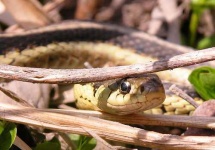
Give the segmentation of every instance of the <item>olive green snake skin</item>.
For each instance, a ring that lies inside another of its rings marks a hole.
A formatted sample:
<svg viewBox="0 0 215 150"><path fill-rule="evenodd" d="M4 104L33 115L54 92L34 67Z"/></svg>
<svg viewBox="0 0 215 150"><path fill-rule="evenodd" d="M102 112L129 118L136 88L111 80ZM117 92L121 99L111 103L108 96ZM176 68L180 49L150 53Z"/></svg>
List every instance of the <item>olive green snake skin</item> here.
<svg viewBox="0 0 215 150"><path fill-rule="evenodd" d="M158 59L168 58L175 55L191 51L191 49L186 48L169 43L148 35L142 32L123 27L111 25L90 22L70 21L22 33L18 34L6 34L0 36L0 47L1 53L0 60L0 64L7 64L19 66L54 68L84 68L84 63L87 62L94 67L100 67L116 65L126 65L151 61ZM109 113L121 115L145 111L145 113L162 114L188 114L195 109L189 103L174 95L169 95L167 86L166 88L166 99L164 102L165 96L164 89L160 79L164 82L166 81L181 85L184 89L189 89L189 84L187 78L191 69L182 68L170 71L166 71L158 73L159 79L157 75L149 74L138 77L132 77L96 83L82 84L78 84L74 86L74 93L77 100L77 106L82 109L91 109L104 111ZM203 103L199 99L197 103Z"/></svg>

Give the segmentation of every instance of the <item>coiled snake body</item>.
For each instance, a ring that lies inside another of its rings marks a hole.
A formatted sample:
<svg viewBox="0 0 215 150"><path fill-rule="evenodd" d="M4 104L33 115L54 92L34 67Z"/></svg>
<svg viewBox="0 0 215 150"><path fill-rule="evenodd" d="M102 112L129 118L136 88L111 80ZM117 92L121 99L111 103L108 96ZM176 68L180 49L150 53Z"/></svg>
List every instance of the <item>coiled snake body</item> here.
<svg viewBox="0 0 215 150"><path fill-rule="evenodd" d="M137 63L141 63L157 59L160 59L190 51L190 49L181 47L158 39L137 31L127 28L111 25L100 24L91 22L70 21L30 31L27 31L23 33L10 35L8 34L0 36L0 46L1 54L6 53L5 55L0 55L0 63L14 65L35 67L58 68L83 68L84 62L88 62L94 67L102 67L107 64L114 65L125 65ZM110 113L122 115L133 113L153 108L159 105L164 101L165 97L164 89L158 76L153 74L149 74L139 77L132 77L97 83L82 84L78 84L74 86L75 95L77 99L77 107L84 109L90 109L101 110ZM176 69L171 71L162 72L158 74L161 79L167 81L171 81L175 83L181 83L188 86L187 77L190 72L190 69ZM170 113L176 111L176 109L169 109ZM183 109L187 109L185 105ZM187 112L191 110L188 108ZM172 103L168 101L167 103Z"/></svg>

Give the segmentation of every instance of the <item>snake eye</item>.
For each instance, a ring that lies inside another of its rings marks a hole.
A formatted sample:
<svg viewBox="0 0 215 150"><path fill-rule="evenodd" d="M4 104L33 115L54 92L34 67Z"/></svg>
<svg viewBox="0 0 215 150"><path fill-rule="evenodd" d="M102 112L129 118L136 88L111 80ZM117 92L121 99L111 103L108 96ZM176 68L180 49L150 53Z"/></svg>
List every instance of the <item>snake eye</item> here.
<svg viewBox="0 0 215 150"><path fill-rule="evenodd" d="M129 82L125 81L126 82L122 82L120 85L120 92L126 94L130 92L131 88L131 86Z"/></svg>

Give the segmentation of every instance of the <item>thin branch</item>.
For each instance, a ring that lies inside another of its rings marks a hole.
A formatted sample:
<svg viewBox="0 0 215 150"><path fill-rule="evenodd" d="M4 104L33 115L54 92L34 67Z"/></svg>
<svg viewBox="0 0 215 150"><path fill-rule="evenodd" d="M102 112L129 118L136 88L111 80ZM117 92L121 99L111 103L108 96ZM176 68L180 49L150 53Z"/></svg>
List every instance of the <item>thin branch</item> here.
<svg viewBox="0 0 215 150"><path fill-rule="evenodd" d="M163 126L182 127L184 128L189 127L204 128L215 129L215 118L211 117L201 116L195 116L175 115L159 115L149 114L145 114L139 115L141 114L135 114L123 116L107 114L108 113L103 113L95 111L78 110L52 109L39 109L42 111L56 113L65 114L73 116L81 116L79 115L95 117L107 120L109 120L123 123L124 124L142 124L146 125Z"/></svg>
<svg viewBox="0 0 215 150"><path fill-rule="evenodd" d="M0 119L25 124L31 125L37 127L41 127L61 132L73 133L80 134L89 135L89 133L84 130L83 131L83 127L93 131L101 137L107 139L117 141L148 147L155 148L159 148L162 146L163 149L214 149L215 147L215 137L193 136L179 136L166 134L162 134L133 127L119 123L105 120L93 117L81 116L82 115L74 116L56 113L46 112L37 109L24 107L18 107L13 105L5 104L1 104L0 111Z"/></svg>
<svg viewBox="0 0 215 150"><path fill-rule="evenodd" d="M88 133L94 138L97 140L97 145L96 145L97 147L99 143L101 147L102 146L103 149L118 150L116 148L111 145L103 139L93 131L89 130L88 128L82 127L82 129L86 131Z"/></svg>
<svg viewBox="0 0 215 150"><path fill-rule="evenodd" d="M24 141L17 136L16 136L15 140L13 144L17 146L18 148L26 150L32 150Z"/></svg>
<svg viewBox="0 0 215 150"><path fill-rule="evenodd" d="M177 95L181 97L192 105L196 108L200 105L198 104L197 104L193 98L188 95L174 84L168 89Z"/></svg>
<svg viewBox="0 0 215 150"><path fill-rule="evenodd" d="M15 101L24 106L29 107L34 107L32 105L25 100L20 97L15 93L2 87L1 85L0 87L0 91L1 91L6 95Z"/></svg>
<svg viewBox="0 0 215 150"><path fill-rule="evenodd" d="M162 60L144 64L137 64L128 66L124 66L104 68L80 69L43 69L39 68L19 67L7 65L0 65L0 77L2 78L29 82L38 83L82 83L100 81L131 76L144 74L145 73L150 73L155 72L187 66L193 65L198 63L202 63L208 61L215 60L215 48L211 48L203 50L191 52L173 57L167 60Z"/></svg>
<svg viewBox="0 0 215 150"><path fill-rule="evenodd" d="M75 149L77 149L77 147L73 141L71 139L68 134L60 132L58 132L59 136L63 139L72 150Z"/></svg>

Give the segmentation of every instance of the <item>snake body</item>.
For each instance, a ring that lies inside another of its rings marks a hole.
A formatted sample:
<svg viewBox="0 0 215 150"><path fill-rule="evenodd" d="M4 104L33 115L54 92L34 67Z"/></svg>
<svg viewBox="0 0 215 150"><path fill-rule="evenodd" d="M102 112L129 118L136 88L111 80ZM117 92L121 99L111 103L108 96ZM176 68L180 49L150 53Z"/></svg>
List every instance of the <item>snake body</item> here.
<svg viewBox="0 0 215 150"><path fill-rule="evenodd" d="M83 68L84 62L88 62L94 67L102 67L108 63L111 65L125 65L137 63L141 63L157 59L168 58L178 54L191 51L191 49L186 48L169 43L150 36L142 32L133 30L129 28L121 27L112 25L89 22L73 21L58 24L17 34L6 34L0 36L0 51L1 49L0 63L21 66L55 68ZM153 108L159 105L155 110L163 110L163 108L174 113L177 108L166 107L161 105L165 97L163 86L157 75L149 74L139 78L134 77L115 81L108 81L104 83L97 83L81 84L75 85L75 93L77 100L77 106L81 108L101 110L110 113L123 115L149 109L153 113ZM163 80L167 80L176 83L181 83L188 86L187 77L190 73L190 69L174 69L176 70L158 73L158 76ZM130 84L131 86L129 92L123 92L120 88L122 84ZM184 112L192 111L194 107L185 107L188 105L184 101L184 107L180 110L188 110ZM173 103L164 101L169 104L168 105Z"/></svg>

